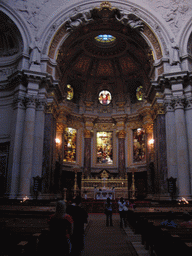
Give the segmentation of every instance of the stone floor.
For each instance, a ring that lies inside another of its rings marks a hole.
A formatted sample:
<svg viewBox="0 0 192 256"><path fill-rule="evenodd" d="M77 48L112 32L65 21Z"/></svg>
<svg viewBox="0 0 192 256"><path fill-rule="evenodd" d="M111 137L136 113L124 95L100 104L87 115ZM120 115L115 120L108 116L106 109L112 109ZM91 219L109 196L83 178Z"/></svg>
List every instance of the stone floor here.
<svg viewBox="0 0 192 256"><path fill-rule="evenodd" d="M148 256L149 254L148 252L141 243L141 239L140 235L136 235L129 227L125 228L120 228L119 221L119 214L113 214L113 227L106 227L105 218L105 214L89 214L89 222L87 225L85 235L85 247L84 251L81 256L99 256L97 255L106 256Z"/></svg>

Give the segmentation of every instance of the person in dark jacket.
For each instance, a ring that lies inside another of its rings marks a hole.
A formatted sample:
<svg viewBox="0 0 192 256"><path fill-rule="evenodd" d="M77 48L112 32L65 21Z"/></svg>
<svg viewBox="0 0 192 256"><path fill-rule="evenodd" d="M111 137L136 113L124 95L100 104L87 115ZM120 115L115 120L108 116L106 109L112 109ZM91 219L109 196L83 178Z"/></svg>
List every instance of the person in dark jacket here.
<svg viewBox="0 0 192 256"><path fill-rule="evenodd" d="M88 219L88 215L86 211L81 207L81 197L79 196L78 195L75 199L75 205L71 206L73 207L68 207L67 212L68 214L72 216L74 222L74 226L73 233L71 241L72 241L72 249L71 254L72 256L76 256L80 255L83 250L84 246L84 224L87 223Z"/></svg>
<svg viewBox="0 0 192 256"><path fill-rule="evenodd" d="M105 204L105 208L106 220L106 226L109 226L109 222L110 222L110 226L113 226L112 219L112 203L109 197L108 196L107 201Z"/></svg>

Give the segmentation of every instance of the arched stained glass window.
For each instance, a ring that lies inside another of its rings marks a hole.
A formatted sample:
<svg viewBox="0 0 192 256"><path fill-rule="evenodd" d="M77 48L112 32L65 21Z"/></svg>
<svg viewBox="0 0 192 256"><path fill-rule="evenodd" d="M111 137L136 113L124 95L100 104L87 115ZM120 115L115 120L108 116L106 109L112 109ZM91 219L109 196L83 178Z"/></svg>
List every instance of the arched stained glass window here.
<svg viewBox="0 0 192 256"><path fill-rule="evenodd" d="M64 157L63 161L66 162L76 162L76 144L77 130L69 127L65 129L64 138Z"/></svg>
<svg viewBox="0 0 192 256"><path fill-rule="evenodd" d="M114 42L116 39L117 38L109 34L101 34L97 36L96 35L95 40L102 43L107 43Z"/></svg>
<svg viewBox="0 0 192 256"><path fill-rule="evenodd" d="M142 101L143 99L144 94L143 91L143 86L139 86L136 91L136 94L137 100Z"/></svg>
<svg viewBox="0 0 192 256"><path fill-rule="evenodd" d="M74 95L72 86L69 84L67 86L67 100L72 100Z"/></svg>

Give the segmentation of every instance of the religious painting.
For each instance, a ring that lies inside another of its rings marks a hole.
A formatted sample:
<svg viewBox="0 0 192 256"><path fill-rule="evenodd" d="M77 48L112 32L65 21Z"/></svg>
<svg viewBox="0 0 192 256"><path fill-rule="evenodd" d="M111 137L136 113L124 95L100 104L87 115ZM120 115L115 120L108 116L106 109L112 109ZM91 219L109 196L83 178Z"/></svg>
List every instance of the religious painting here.
<svg viewBox="0 0 192 256"><path fill-rule="evenodd" d="M77 148L76 144L77 130L72 128L67 128L65 129L64 138L64 162L76 162L76 148Z"/></svg>
<svg viewBox="0 0 192 256"><path fill-rule="evenodd" d="M97 163L104 164L113 164L113 132L105 131L107 132L97 132Z"/></svg>
<svg viewBox="0 0 192 256"><path fill-rule="evenodd" d="M100 92L99 95L99 101L102 105L106 105L110 104L111 100L111 93L109 91L105 90L104 90Z"/></svg>
<svg viewBox="0 0 192 256"><path fill-rule="evenodd" d="M140 162L145 161L146 157L146 142L145 130L143 128L139 128L134 130L133 131L133 162Z"/></svg>

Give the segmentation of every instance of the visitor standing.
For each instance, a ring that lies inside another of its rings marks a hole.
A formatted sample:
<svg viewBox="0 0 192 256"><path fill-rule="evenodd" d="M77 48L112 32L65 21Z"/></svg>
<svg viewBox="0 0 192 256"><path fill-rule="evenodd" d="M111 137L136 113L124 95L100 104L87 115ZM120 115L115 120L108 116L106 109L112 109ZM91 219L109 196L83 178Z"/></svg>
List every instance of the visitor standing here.
<svg viewBox="0 0 192 256"><path fill-rule="evenodd" d="M123 227L124 224L126 227L126 215L128 208L126 206L126 200L125 202L122 196L118 202L119 207L120 221L120 227Z"/></svg>
<svg viewBox="0 0 192 256"><path fill-rule="evenodd" d="M67 256L70 254L71 250L71 238L73 231L73 221L72 217L68 214L66 212L66 206L65 202L61 200L57 202L56 206L56 210L55 214L51 216L49 221L48 221L50 229L50 241L47 241L47 243L49 250L48 254L51 255L58 255Z"/></svg>
<svg viewBox="0 0 192 256"><path fill-rule="evenodd" d="M113 226L112 219L112 203L109 197L108 196L107 201L105 204L105 208L106 220L106 226L109 226L109 222L110 222L110 226Z"/></svg>
<svg viewBox="0 0 192 256"><path fill-rule="evenodd" d="M81 206L81 198L82 197L78 196L75 199L75 204L74 206L70 208L70 213L73 219L74 223L74 228L72 238L72 249L71 254L72 256L76 256L80 255L83 250L84 246L84 224L87 223L88 219L88 215L86 211Z"/></svg>

